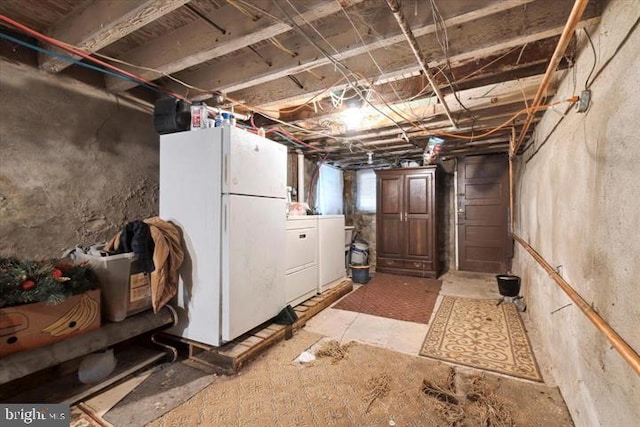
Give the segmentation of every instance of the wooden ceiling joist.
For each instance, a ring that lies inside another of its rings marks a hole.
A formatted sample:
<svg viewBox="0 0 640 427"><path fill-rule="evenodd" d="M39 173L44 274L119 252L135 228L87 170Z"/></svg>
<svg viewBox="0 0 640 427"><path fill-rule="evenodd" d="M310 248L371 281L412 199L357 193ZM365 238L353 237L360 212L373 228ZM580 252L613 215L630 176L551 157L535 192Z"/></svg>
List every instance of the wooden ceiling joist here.
<svg viewBox="0 0 640 427"><path fill-rule="evenodd" d="M565 8L568 14L571 5L564 6L565 2L557 2L553 0L542 0L527 5L526 13L519 9L511 9L448 29L450 63L454 64L471 59L479 59L508 49L559 35L562 31L566 14L557 10ZM240 100L249 105L267 108L291 106L303 103L316 93L324 91L330 87L339 88L334 82L342 77L331 64L313 69L314 74L300 73L296 75L302 87L281 79L232 93L232 97ZM366 54L348 58L342 62L351 69L359 72L364 78L359 79L359 84L368 84L395 74L408 76L419 70L412 53L408 48L399 47L395 49L385 49L371 52L376 58L378 65L373 64L370 57ZM428 35L418 39L424 53L432 67L441 67L447 65L441 47L435 37ZM591 24L597 20L597 7L588 7L581 25ZM522 29L515 33L513 27ZM382 76L378 66L385 72Z"/></svg>
<svg viewBox="0 0 640 427"><path fill-rule="evenodd" d="M73 13L56 24L46 32L50 37L78 47L90 53L98 51L104 47L120 39L188 2L190 0L176 0L172 1L158 0L100 0L102 1L87 2ZM49 72L56 73L61 71L68 67L71 63L55 57L40 54L39 58L40 68ZM52 46L48 48L57 53L66 53L62 49Z"/></svg>
<svg viewBox="0 0 640 427"><path fill-rule="evenodd" d="M191 25L185 26L141 46L125 54L120 59L136 65L142 65L169 74L191 67L287 32L292 28L282 20L275 20L266 14L255 20L243 14L233 4L227 4L216 11L214 20L229 26L224 33L204 20L200 20ZM306 21L312 22L333 14L341 10L341 4L333 0L314 0L300 3L303 18L295 18L300 26ZM127 90L135 86L134 82L125 81L107 76L106 85L109 90L115 92ZM271 2L255 2L258 6L270 15L279 16L279 12ZM155 72L146 70L134 70L145 79L156 79L162 76ZM357 3L363 0L350 0L350 2Z"/></svg>
<svg viewBox="0 0 640 427"><path fill-rule="evenodd" d="M265 46L260 49L261 55L266 61L249 52L243 52L227 59L178 73L176 77L197 87L212 91L220 91L230 93L262 84L310 69L330 64L330 60L322 56L314 46L310 45L298 34L291 34L282 40L283 45L295 50L295 57L273 46ZM375 27L389 29L382 36L370 35L369 23L353 19L352 21L360 33L365 36L366 46L361 43L344 14L337 14L318 26L318 30L338 52L330 51L335 58L340 61L360 55L367 55L367 50L388 49L393 45L404 43L404 38L392 15L385 9L376 18ZM452 17L446 20L450 25L458 25L530 2L530 0L502 1L490 0L480 0L472 2L445 2L441 5L443 12ZM429 10L416 16L410 15L408 19L416 36L422 36L435 33L435 26ZM366 7L369 1L345 10L358 17L359 6ZM166 86L174 91L185 91L176 83L170 82ZM238 69L237 63L246 64L242 69ZM195 95L194 100L207 97Z"/></svg>

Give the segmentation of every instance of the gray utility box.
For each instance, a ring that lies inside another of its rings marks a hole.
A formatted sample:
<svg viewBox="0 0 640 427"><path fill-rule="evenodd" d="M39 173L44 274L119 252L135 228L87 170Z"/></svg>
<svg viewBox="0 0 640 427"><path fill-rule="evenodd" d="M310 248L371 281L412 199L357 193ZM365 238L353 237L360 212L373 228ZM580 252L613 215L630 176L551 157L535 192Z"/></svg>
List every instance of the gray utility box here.
<svg viewBox="0 0 640 427"><path fill-rule="evenodd" d="M105 319L116 322L121 321L130 316L151 308L151 289L150 274L144 272L139 264L134 253L127 253L115 255L108 255L101 251L103 245L93 245L86 251L77 246L70 256L78 263L87 262L93 267L99 280L102 299L102 314Z"/></svg>

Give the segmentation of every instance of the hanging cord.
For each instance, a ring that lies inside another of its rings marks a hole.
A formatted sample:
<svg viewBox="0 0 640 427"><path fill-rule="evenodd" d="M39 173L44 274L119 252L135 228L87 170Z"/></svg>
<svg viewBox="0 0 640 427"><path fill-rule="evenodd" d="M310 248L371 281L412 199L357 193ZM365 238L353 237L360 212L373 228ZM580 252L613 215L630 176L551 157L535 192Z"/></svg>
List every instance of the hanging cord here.
<svg viewBox="0 0 640 427"><path fill-rule="evenodd" d="M66 51L100 65L106 68L128 77L134 80L156 88L161 91L177 99L189 102L186 98L178 94L163 88L156 84L146 79L121 69L103 61L93 57L82 50L71 47L60 41L45 35L2 14L0 14L0 21L1 21L30 35L41 40L58 47Z"/></svg>

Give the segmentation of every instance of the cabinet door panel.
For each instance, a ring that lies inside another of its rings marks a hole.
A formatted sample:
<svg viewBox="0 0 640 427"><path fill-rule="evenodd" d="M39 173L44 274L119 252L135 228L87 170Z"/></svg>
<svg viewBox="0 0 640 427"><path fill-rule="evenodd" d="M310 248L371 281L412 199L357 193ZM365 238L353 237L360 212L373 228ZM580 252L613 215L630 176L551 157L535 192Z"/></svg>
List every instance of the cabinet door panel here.
<svg viewBox="0 0 640 427"><path fill-rule="evenodd" d="M422 261L428 261L432 259L434 250L433 245L433 174L429 172L412 175L408 175L405 180L405 204L406 208L405 219L405 233L406 237L405 241L403 257L407 259L418 259Z"/></svg>
<svg viewBox="0 0 640 427"><path fill-rule="evenodd" d="M410 259L419 259L424 261L432 259L432 234L431 232L432 226L430 218L414 218L408 220L406 225L407 229L406 250L406 254L405 258Z"/></svg>
<svg viewBox="0 0 640 427"><path fill-rule="evenodd" d="M420 175L418 176L408 176L406 180L406 188L407 208L406 210L408 215L415 214L422 214L429 215L431 212L430 204L431 198L431 187L432 175Z"/></svg>
<svg viewBox="0 0 640 427"><path fill-rule="evenodd" d="M383 178L380 183L380 188L379 192L381 197L381 213L384 215L399 215L401 211L402 205L401 191L402 189L402 176L395 176L397 177Z"/></svg>
<svg viewBox="0 0 640 427"><path fill-rule="evenodd" d="M403 176L399 175L380 178L378 184L378 206L379 208L376 227L377 227L377 238L378 246L377 250L380 256L401 257L403 252L402 239L402 194Z"/></svg>
<svg viewBox="0 0 640 427"><path fill-rule="evenodd" d="M381 244L380 248L378 252L380 256L394 257L402 257L403 247L401 238L402 234L402 222L396 218L382 218L380 225L379 235L378 240Z"/></svg>

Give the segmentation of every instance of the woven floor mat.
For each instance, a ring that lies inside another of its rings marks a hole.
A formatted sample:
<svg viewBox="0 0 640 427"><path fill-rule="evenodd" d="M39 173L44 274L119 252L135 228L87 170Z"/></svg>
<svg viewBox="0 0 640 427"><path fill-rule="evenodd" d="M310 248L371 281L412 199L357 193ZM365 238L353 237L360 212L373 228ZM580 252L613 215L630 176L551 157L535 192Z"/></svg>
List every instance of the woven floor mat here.
<svg viewBox="0 0 640 427"><path fill-rule="evenodd" d="M535 381L543 381L519 313L513 304L505 303L498 305L496 300L480 300L445 296L427 333L420 355Z"/></svg>
<svg viewBox="0 0 640 427"><path fill-rule="evenodd" d="M314 344L321 337L301 329L293 338L278 345L250 364L237 376L212 384L185 403L150 424L154 427L187 426L386 426L394 424L400 426L443 426L451 424L448 418L451 408L438 399L423 392L422 386L425 379L434 384L447 385L453 371L455 379L452 391L459 399L457 411L464 413L464 418L457 426L482 426L482 417L487 413L477 397L467 398L480 381L493 402L512 417L513 422L519 426L572 426L571 418L557 389L538 384L490 375L464 372L438 361L397 353L389 350L352 342L346 349L346 357L336 360L330 357L322 358L308 364L299 364L293 361L301 352Z"/></svg>
<svg viewBox="0 0 640 427"><path fill-rule="evenodd" d="M333 308L369 314L377 316L419 323L428 324L442 283L438 280L423 278L380 273L376 273L372 280L367 284L361 286L356 290L339 301Z"/></svg>

